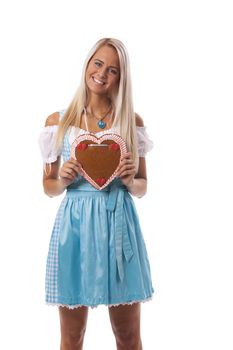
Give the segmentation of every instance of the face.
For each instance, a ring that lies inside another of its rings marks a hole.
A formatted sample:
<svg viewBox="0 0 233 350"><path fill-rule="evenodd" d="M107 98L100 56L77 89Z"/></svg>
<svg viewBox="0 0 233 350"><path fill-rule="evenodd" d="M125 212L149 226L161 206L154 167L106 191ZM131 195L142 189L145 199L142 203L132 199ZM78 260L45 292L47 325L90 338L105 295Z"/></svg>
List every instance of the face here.
<svg viewBox="0 0 233 350"><path fill-rule="evenodd" d="M117 52L113 47L109 46L103 46L99 48L89 62L86 71L86 85L90 92L97 94L105 94L109 95L109 93L113 92L118 86L120 75L120 69L119 60Z"/></svg>

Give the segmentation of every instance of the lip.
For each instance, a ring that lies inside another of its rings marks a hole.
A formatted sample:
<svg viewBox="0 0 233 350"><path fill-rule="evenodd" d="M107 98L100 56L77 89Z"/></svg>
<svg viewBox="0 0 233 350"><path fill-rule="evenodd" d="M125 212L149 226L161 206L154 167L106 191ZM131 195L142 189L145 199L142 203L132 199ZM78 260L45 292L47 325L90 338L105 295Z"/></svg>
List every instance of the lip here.
<svg viewBox="0 0 233 350"><path fill-rule="evenodd" d="M96 84L104 86L102 85L105 85L105 82L96 78L93 76L92 75L92 79Z"/></svg>

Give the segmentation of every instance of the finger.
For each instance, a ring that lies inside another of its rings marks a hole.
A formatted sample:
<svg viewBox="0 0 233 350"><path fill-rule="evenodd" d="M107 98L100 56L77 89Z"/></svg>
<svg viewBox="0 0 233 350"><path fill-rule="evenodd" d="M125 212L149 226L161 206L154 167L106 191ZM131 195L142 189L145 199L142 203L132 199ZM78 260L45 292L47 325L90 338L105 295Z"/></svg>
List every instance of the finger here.
<svg viewBox="0 0 233 350"><path fill-rule="evenodd" d="M79 173L82 177L84 174L84 172L82 167L80 166L81 167L76 167L72 168L72 174L74 177L78 177L77 176ZM67 172L71 173L70 170Z"/></svg>
<svg viewBox="0 0 233 350"><path fill-rule="evenodd" d="M127 171L131 171L135 173L136 175L136 171L135 167L128 167L126 166L118 170L117 175L118 173L118 176L122 174L123 172Z"/></svg>
<svg viewBox="0 0 233 350"><path fill-rule="evenodd" d="M117 172L117 176L121 176L120 177L124 176L128 174L134 174L135 176L136 172L136 168L134 167L123 167L125 168L121 169Z"/></svg>
<svg viewBox="0 0 233 350"><path fill-rule="evenodd" d="M131 162L124 162L120 164L119 169L120 169L123 170L121 169L131 168L135 167L135 164Z"/></svg>
<svg viewBox="0 0 233 350"><path fill-rule="evenodd" d="M75 172L73 168L65 167L64 166L61 170L60 174L62 175L60 176L67 177L68 174L69 178L71 175L73 179L75 176L76 178L77 172Z"/></svg>
<svg viewBox="0 0 233 350"><path fill-rule="evenodd" d="M78 166L75 166L71 169L74 170L76 174L78 173L82 175L83 174L83 170L81 166L82 165Z"/></svg>
<svg viewBox="0 0 233 350"><path fill-rule="evenodd" d="M65 179L73 180L74 178L75 177L67 173L61 173L60 176L60 178Z"/></svg>
<svg viewBox="0 0 233 350"><path fill-rule="evenodd" d="M121 178L123 178L127 176L128 177L129 176L133 176L134 177L135 176L135 172L133 171L127 170L123 172L118 176Z"/></svg>
<svg viewBox="0 0 233 350"><path fill-rule="evenodd" d="M80 166L81 165L78 161L74 160L70 160L68 161L62 165L64 166L71 167L72 168L76 166Z"/></svg>
<svg viewBox="0 0 233 350"><path fill-rule="evenodd" d="M68 173L63 173L59 174L60 176L60 178L72 180L75 178L74 176Z"/></svg>
<svg viewBox="0 0 233 350"><path fill-rule="evenodd" d="M63 169L75 169L73 170L78 171L80 166L81 166L81 164L75 160L68 160L67 162L63 163L62 168Z"/></svg>
<svg viewBox="0 0 233 350"><path fill-rule="evenodd" d="M126 158L121 159L121 162L124 163L124 162L129 163L127 162L133 163L133 159L131 158L126 157Z"/></svg>
<svg viewBox="0 0 233 350"><path fill-rule="evenodd" d="M133 161L129 160L126 160L122 161L119 165L119 169L123 169L125 167L131 167L135 166L135 163Z"/></svg>
<svg viewBox="0 0 233 350"><path fill-rule="evenodd" d="M121 160L128 159L134 159L132 158L132 154L133 153L129 152L125 154L121 157Z"/></svg>
<svg viewBox="0 0 233 350"><path fill-rule="evenodd" d="M73 161L69 160L69 161L63 164L63 169L71 169L75 171L77 173L82 171L82 167L80 163L76 161Z"/></svg>
<svg viewBox="0 0 233 350"><path fill-rule="evenodd" d="M76 159L72 158L68 161L69 164L73 164L75 166L81 166L81 162L80 164Z"/></svg>
<svg viewBox="0 0 233 350"><path fill-rule="evenodd" d="M126 151L125 156L129 156L132 157L132 152L127 152Z"/></svg>

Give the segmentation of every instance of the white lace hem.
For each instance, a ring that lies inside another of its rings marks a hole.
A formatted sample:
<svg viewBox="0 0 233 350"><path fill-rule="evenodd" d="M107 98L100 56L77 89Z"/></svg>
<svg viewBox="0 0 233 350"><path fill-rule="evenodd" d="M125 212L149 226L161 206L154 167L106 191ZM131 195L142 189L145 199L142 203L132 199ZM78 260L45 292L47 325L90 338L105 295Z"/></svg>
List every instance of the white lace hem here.
<svg viewBox="0 0 233 350"><path fill-rule="evenodd" d="M75 305L70 305L55 303L50 303L46 302L45 304L48 306L52 306L65 307L69 309L73 309L85 306L87 307L96 308L101 305L107 306L110 307L116 307L122 305L131 305L137 303L144 303L152 300L153 298L154 297L149 297L149 298L141 300L135 300L130 302L114 304L99 304L94 306L86 305L77 304Z"/></svg>

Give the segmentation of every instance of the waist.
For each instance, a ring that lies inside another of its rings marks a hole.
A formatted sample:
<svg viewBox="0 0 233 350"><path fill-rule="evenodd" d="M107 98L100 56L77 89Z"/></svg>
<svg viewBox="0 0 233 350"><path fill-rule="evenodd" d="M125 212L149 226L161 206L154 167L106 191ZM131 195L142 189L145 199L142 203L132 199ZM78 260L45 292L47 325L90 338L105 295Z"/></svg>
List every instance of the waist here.
<svg viewBox="0 0 233 350"><path fill-rule="evenodd" d="M109 193L114 190L121 190L128 191L126 187L121 181L121 180L117 178L112 181L109 185L104 188L100 190L97 189L92 186L89 182L79 175L77 178L77 180L67 187L67 195L68 193L72 193L87 194L105 195Z"/></svg>
<svg viewBox="0 0 233 350"><path fill-rule="evenodd" d="M66 196L69 197L85 196L88 197L92 196L99 197L108 197L110 193L114 190L114 193L117 189L117 191L121 191L128 192L127 188L125 186L121 186L107 187L101 190L98 190L91 186L93 188L88 188L80 186L81 187L73 188L67 188L66 192Z"/></svg>

